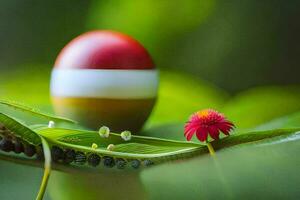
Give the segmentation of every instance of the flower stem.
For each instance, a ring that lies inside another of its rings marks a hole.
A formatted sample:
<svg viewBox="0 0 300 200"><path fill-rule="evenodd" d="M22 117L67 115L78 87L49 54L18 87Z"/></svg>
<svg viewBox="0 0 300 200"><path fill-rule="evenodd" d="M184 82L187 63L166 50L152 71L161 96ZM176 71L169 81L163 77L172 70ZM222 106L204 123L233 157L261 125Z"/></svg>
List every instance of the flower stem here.
<svg viewBox="0 0 300 200"><path fill-rule="evenodd" d="M215 154L215 152L213 147L210 142L207 142L207 146L210 154L212 155L210 156L214 156Z"/></svg>

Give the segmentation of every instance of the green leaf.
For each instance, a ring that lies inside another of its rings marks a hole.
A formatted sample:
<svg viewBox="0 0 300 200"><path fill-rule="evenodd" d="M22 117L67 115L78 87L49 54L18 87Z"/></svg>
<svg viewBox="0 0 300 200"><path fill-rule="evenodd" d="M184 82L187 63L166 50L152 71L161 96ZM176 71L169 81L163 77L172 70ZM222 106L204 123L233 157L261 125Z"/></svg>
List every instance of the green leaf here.
<svg viewBox="0 0 300 200"><path fill-rule="evenodd" d="M20 120L14 119L14 118L2 113L0 113L0 124L2 124L11 131L15 134L15 136L19 137L29 143L34 145L38 145L42 143L41 142L39 135L34 131L28 127L22 122L18 121Z"/></svg>
<svg viewBox="0 0 300 200"><path fill-rule="evenodd" d="M14 108L14 109L29 113L32 115L47 119L55 122L75 123L77 123L74 121L66 118L60 117L59 117L43 112L35 108L30 107L23 104L17 102L4 100L0 100L0 104L8 106Z"/></svg>
<svg viewBox="0 0 300 200"><path fill-rule="evenodd" d="M164 139L133 135L130 141L124 141L119 134L113 133L107 138L103 138L99 136L98 132L93 131L59 128L48 128L44 126L38 126L30 128L25 124L4 114L0 115L0 122L8 128L13 130L13 134L20 137L33 144L39 145L41 141L35 142L30 141L42 137L51 149L54 146L59 147L64 150L70 149L78 152L82 152L86 155L97 154L101 157L108 156L114 159L121 158L129 161L137 159L141 161L148 160L153 161L156 166L160 169L165 169L165 161L180 160L192 157L195 159L205 158L208 152L206 146L198 143L177 141ZM230 151L234 151L244 146L249 146L258 145L263 142L264 145L273 144L274 141L291 140L285 138L292 138L299 133L300 128L294 129L286 129L240 133L212 142L212 144L217 151L216 157L218 156L229 147L236 146ZM34 158L27 158L22 155L16 155L12 153L6 153L0 152L0 158L6 160L16 162L23 164L42 166L42 163ZM87 172L92 169L86 165L79 165L75 163L65 164L62 162L55 162L52 169L60 170L72 174L72 172ZM114 172L106 174L107 170L93 170L97 177L101 177L101 181L118 177L118 182L122 182L124 188L128 180L112 174L118 171L114 168L107 171ZM44 194L45 188L49 175L49 165L45 165L46 167L44 179L39 195L39 199ZM149 182L149 176L142 175L142 179L148 186L155 187ZM196 171L200 166L193 165L190 170L188 166L185 171ZM211 169L214 167L203 162L201 168ZM82 175L81 180L89 182L89 176ZM110 144L116 145L111 151L105 148ZM90 147L94 143L99 144L97 149ZM126 173L127 170L123 170L123 175L129 175L132 173ZM49 149L46 161L49 164ZM179 166L174 161L171 166ZM183 164L191 162L187 159ZM163 173L168 174L168 172L159 171ZM148 170L141 170L142 173ZM174 168L168 168L174 171ZM106 194L111 190L107 190ZM217 167L218 171L221 168ZM153 177L158 175L153 174ZM193 176L193 180L196 178ZM161 195L165 195L163 192Z"/></svg>
<svg viewBox="0 0 300 200"><path fill-rule="evenodd" d="M299 172L298 174L300 160L299 153L300 144L299 129L294 131L291 136L286 136L284 141L281 137L276 137L271 139L267 139L245 145L237 145L231 148L225 148L217 152L214 158L208 155L201 156L178 163L160 165L141 172L141 178L147 194L151 200L158 199L243 199L248 197L251 199L297 199L299 195Z"/></svg>
<svg viewBox="0 0 300 200"><path fill-rule="evenodd" d="M159 163L164 161L190 157L190 156L199 155L207 152L206 146L198 143L178 141L165 139L133 135L130 141L125 141L121 138L120 134L110 133L109 138L104 138L99 136L98 132L92 131L61 128L48 128L44 126L27 126L23 123L4 114L0 114L0 122L14 134L27 142L38 146L41 143L40 136L46 139L50 146L57 146L63 149L71 149L83 152L87 154L94 153L100 156L109 156L114 158L133 159L150 159L155 162ZM276 130L260 132L254 132L241 134L241 133L216 141L212 142L213 146L217 149L239 144L247 143L273 137L291 134L295 130ZM111 144L115 145L112 150L107 150L107 146ZM93 143L97 144L98 148L92 148Z"/></svg>
<svg viewBox="0 0 300 200"><path fill-rule="evenodd" d="M34 131L10 118L6 117L4 121L0 118L2 123L8 127L13 128L15 134L24 138L29 142L33 144L40 144L39 135L46 139L50 146L57 146L63 149L71 149L83 152L87 154L94 153L100 156L109 156L115 158L121 158L130 160L135 159L141 159L139 160L149 159L157 163L184 158L207 153L207 149L206 146L198 143L187 142L140 136L132 136L131 141L124 141L119 134L113 133L112 132L108 138L103 138L99 136L98 132L92 131L57 128L42 128L40 127ZM213 142L212 143L216 150L235 145L249 143L259 141L264 139L293 134L297 129L287 129L283 130L277 130L257 132L243 133L236 134ZM114 144L113 150L107 150L107 145ZM92 148L93 143L98 145L97 149Z"/></svg>
<svg viewBox="0 0 300 200"><path fill-rule="evenodd" d="M299 142L292 138L299 134L299 129L294 131L290 130L283 133L281 131L265 132L274 136L282 133L285 135L236 145L232 148L220 148L215 157L212 157L206 154L177 162L169 162L146 170L142 170L140 174L130 173L124 173L121 178L120 174L110 175L107 173L101 174L100 172L91 174L75 174L57 173L54 180L50 186L53 192L51 194L58 198L63 197L67 200L76 198L81 199L86 198L86 194L91 194L91 199L96 199L100 196L109 197L113 199L123 198L136 199L144 199L145 196L150 199L184 199L188 197L190 199L233 199L238 196L241 200L247 192L256 197L263 196L267 198L271 195L276 196L279 190L281 197L294 197L298 195L298 184L299 176L295 175L291 177L289 174L297 172L297 161L300 161L298 156ZM285 142L281 143L280 148L273 144L277 141L283 141L283 137ZM268 183L268 187L264 188L266 181L272 177L272 181ZM119 195L115 193L115 188L123 192ZM115 187L106 183L116 182ZM264 136L264 131L258 133ZM231 144L235 143L235 138ZM145 188L147 193L143 193Z"/></svg>
<svg viewBox="0 0 300 200"><path fill-rule="evenodd" d="M109 156L130 159L146 159L151 158L158 162L169 159L169 160L176 159L176 156L181 157L192 155L196 153L202 152L204 146L196 143L175 141L156 138L147 137L139 136L132 136L132 139L129 141L125 141L121 138L120 134L110 133L109 138L104 138L100 137L98 133L93 131L76 130L70 129L54 128L40 129L38 133L47 139L50 143L54 144L59 145L65 148L70 148L78 150L85 152L93 153L97 153L103 156ZM106 149L109 144L114 144L114 148L112 151ZM94 149L90 146L94 143L98 144L98 148Z"/></svg>
<svg viewBox="0 0 300 200"><path fill-rule="evenodd" d="M297 134L300 129L300 128L297 128L293 129L279 129L264 131L259 131L243 133L237 133L229 137L226 137L220 140L216 140L210 143L217 149L220 149L224 147L228 147L233 146L239 144L248 144L248 143L252 144L255 142L260 142L267 139L279 137L285 137L289 136L293 134Z"/></svg>

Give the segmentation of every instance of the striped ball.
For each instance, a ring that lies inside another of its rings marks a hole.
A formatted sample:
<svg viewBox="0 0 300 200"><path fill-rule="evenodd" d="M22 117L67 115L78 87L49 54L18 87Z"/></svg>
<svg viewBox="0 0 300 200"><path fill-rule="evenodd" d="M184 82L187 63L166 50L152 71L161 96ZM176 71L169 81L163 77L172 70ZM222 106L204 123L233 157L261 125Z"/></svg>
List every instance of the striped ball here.
<svg viewBox="0 0 300 200"><path fill-rule="evenodd" d="M140 130L152 111L157 96L158 82L158 73L150 56L145 48L138 42L132 38L121 33L110 31L92 31L79 36L65 46L58 56L52 73L51 84L51 94L55 110L58 115L69 117L78 121L87 127L96 129L104 125L109 127L114 131L130 130L135 132Z"/></svg>

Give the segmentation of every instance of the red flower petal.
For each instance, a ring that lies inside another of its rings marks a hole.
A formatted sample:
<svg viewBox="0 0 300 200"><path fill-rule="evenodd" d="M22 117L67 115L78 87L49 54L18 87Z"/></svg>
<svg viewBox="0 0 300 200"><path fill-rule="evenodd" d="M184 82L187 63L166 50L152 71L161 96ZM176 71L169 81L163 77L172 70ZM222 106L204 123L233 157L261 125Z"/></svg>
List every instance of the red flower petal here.
<svg viewBox="0 0 300 200"><path fill-rule="evenodd" d="M208 136L208 130L204 128L200 128L196 131L196 135L199 141L200 140L202 142L206 141Z"/></svg>
<svg viewBox="0 0 300 200"><path fill-rule="evenodd" d="M191 140L189 139L187 139L191 136L193 136L193 134L197 131L194 129L191 130L185 133L185 138L186 136L187 140Z"/></svg>
<svg viewBox="0 0 300 200"><path fill-rule="evenodd" d="M222 132L226 135L229 135L229 133L232 128L232 126L231 126L227 123L220 123L219 122L218 127L221 131Z"/></svg>
<svg viewBox="0 0 300 200"><path fill-rule="evenodd" d="M207 129L209 129L209 133L212 138L216 140L219 139L219 133L220 135L219 130L217 127L211 126Z"/></svg>
<svg viewBox="0 0 300 200"><path fill-rule="evenodd" d="M190 141L195 133L196 132L190 132L185 135L185 136L188 141Z"/></svg>
<svg viewBox="0 0 300 200"><path fill-rule="evenodd" d="M189 123L189 125L188 123L185 127L184 135L186 136L189 132L195 132L197 130L198 126L199 125L194 125Z"/></svg>

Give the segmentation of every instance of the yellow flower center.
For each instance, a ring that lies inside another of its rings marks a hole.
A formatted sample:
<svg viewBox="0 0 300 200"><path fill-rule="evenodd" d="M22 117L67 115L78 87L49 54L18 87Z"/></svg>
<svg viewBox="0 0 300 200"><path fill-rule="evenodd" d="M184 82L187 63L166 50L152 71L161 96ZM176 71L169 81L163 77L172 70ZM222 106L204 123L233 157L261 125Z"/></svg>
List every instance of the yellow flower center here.
<svg viewBox="0 0 300 200"><path fill-rule="evenodd" d="M209 114L209 110L205 109L207 110L202 110L197 112L197 114L200 118L204 118L208 116Z"/></svg>

